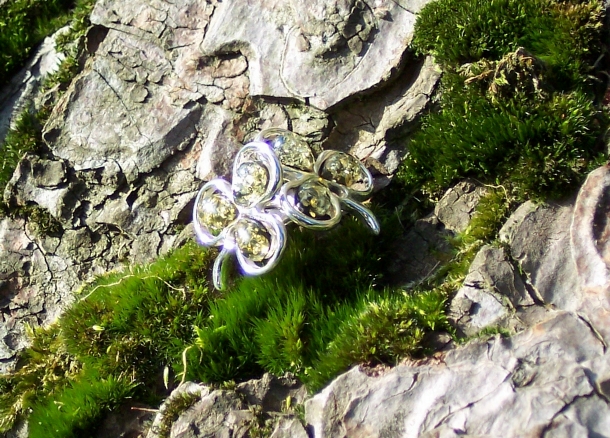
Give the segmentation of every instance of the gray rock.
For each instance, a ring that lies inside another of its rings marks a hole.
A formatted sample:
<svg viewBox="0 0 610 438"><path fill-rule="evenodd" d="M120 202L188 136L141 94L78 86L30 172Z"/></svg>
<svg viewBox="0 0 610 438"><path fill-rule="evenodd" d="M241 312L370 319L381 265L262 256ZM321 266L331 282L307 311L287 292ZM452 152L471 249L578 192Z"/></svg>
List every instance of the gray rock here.
<svg viewBox="0 0 610 438"><path fill-rule="evenodd" d="M434 214L424 219L420 219L402 236L397 239L394 245L394 255L391 264L388 268L392 283L403 285L419 282L431 276L442 263L441 259L443 254L448 254L451 249L448 239L454 234L445 229L443 225Z"/></svg>
<svg viewBox="0 0 610 438"><path fill-rule="evenodd" d="M464 347L440 354L429 360L400 365L376 377L370 377L357 367L333 381L327 388L306 402L306 419L312 427L314 437L372 437L395 436L407 437L428 436L490 436L517 437L543 433L555 419L581 398L595 395L595 390L588 377L583 362L587 357L603 356L603 345L585 323L572 313L563 312L508 340L497 337L471 343Z"/></svg>
<svg viewBox="0 0 610 438"><path fill-rule="evenodd" d="M278 422L275 428L269 438L310 438L299 420L295 418L281 417Z"/></svg>
<svg viewBox="0 0 610 438"><path fill-rule="evenodd" d="M396 254L388 270L391 274L393 283L402 285L419 282L431 276L443 263L443 259L448 260L452 248L448 240L457 233L464 231L473 215L479 200L485 192L484 188L470 181L463 181L447 191L437 204L433 213L422 219L417 220L413 226L402 236L398 238L394 246Z"/></svg>
<svg viewBox="0 0 610 438"><path fill-rule="evenodd" d="M428 105L441 73L429 57L404 70L393 85L379 90L366 99L339 108L331 113L333 118L341 128L333 131L327 141L328 147L348 152L356 156L375 169L376 187L381 188L390 181L387 176L393 174L406 153L405 145L406 141L405 137L415 126L420 114Z"/></svg>
<svg viewBox="0 0 610 438"><path fill-rule="evenodd" d="M526 306L532 306L535 302L529 294L521 278L516 272L511 262L506 256L502 248L496 248L489 246L484 246L477 254L461 287L452 300L449 312L449 319L459 330L464 336L473 336L485 327L496 327L514 328L520 324L516 321L515 312Z"/></svg>
<svg viewBox="0 0 610 438"><path fill-rule="evenodd" d="M435 207L434 213L445 226L448 229L457 233L465 231L474 213L480 199L486 192L485 188L469 180L460 182L446 192Z"/></svg>
<svg viewBox="0 0 610 438"><path fill-rule="evenodd" d="M210 389L204 385L197 384L192 382L185 382L172 391L170 395L163 403L160 407L159 410L146 434L146 438L160 438L161 425L165 421L165 416L168 415L168 410L176 400L186 397L191 397L193 404L202 399L210 395Z"/></svg>
<svg viewBox="0 0 610 438"><path fill-rule="evenodd" d="M120 407L106 416L96 430L92 438L127 438L131 437L138 438L143 438L148 425L152 420L154 416L153 411L149 406L140 404L125 404Z"/></svg>
<svg viewBox="0 0 610 438"><path fill-rule="evenodd" d="M551 304L566 310L576 310L580 300L579 293L580 287L575 265L570 251L570 227L572 220L573 204L561 205L537 205L529 201L519 207L507 221L500 231L500 239L509 245L512 259L517 262L526 275L526 280L533 292L540 301Z"/></svg>
<svg viewBox="0 0 610 438"><path fill-rule="evenodd" d="M159 438L160 427L173 403L187 394L193 398L191 405L171 423L171 438L201 437L250 437L256 432L260 433L262 427L273 425L271 436L278 438L292 438L307 437L305 430L294 414L286 413L295 404L301 404L306 396L305 388L290 375L277 378L266 373L261 379L241 383L233 390L212 390L204 385L198 385L191 382L187 382L176 388L160 408L146 437L151 438Z"/></svg>
<svg viewBox="0 0 610 438"><path fill-rule="evenodd" d="M234 392L215 390L203 398L181 415L171 428L171 438L195 438L200 436L217 437L229 437L242 438L247 436L247 432L254 420L254 415L246 409L246 405Z"/></svg>
<svg viewBox="0 0 610 438"><path fill-rule="evenodd" d="M67 182L66 169L64 163L59 161L44 160L28 153L19 163L11 179L5 188L4 199L6 203L24 206L32 202L49 211L52 216L58 219L70 217L70 207L73 202L73 196Z"/></svg>
<svg viewBox="0 0 610 438"><path fill-rule="evenodd" d="M239 393L244 395L247 402L252 405L259 405L266 411L275 411L279 412L286 408L283 406L288 398L295 404L302 404L307 396L307 392L304 386L290 374L278 378L267 373L260 379L254 379L237 385L236 390Z"/></svg>
<svg viewBox="0 0 610 438"><path fill-rule="evenodd" d="M303 3L280 4L276 2L253 4L235 2L218 4L209 24L209 28L201 45L202 52L212 55L221 52L242 51L248 58L250 77L250 95L255 96L290 97L306 100L320 109L327 109L349 96L376 86L389 78L393 70L400 66L403 54L411 41L416 12L426 3L422 1L410 2L406 0L400 3L389 1L370 2L350 0L338 2L318 1Z"/></svg>

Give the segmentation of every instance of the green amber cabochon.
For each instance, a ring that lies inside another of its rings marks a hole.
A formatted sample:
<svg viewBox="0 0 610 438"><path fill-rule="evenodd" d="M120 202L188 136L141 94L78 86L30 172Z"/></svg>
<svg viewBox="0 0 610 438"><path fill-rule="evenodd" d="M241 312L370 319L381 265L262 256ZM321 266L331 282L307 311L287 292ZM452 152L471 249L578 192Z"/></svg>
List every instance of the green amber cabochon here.
<svg viewBox="0 0 610 438"><path fill-rule="evenodd" d="M238 211L236 207L230 199L224 193L217 191L205 191L198 200L196 207L196 217L200 225L206 229L212 236L217 236L231 223L237 218Z"/></svg>
<svg viewBox="0 0 610 438"><path fill-rule="evenodd" d="M370 189L371 179L366 169L358 159L351 155L342 152L332 151L323 161L320 166L319 175L323 178L345 186L351 190L366 192Z"/></svg>
<svg viewBox="0 0 610 438"><path fill-rule="evenodd" d="M325 219L335 215L335 208L332 203L330 190L321 182L315 179L311 179L306 181L296 189L296 194L297 208L303 213L315 219Z"/></svg>
<svg viewBox="0 0 610 438"><path fill-rule="evenodd" d="M269 144L277 156L282 165L305 171L312 171L314 166L315 159L312 151L308 144L293 132L279 128L270 128L260 132L255 139Z"/></svg>
<svg viewBox="0 0 610 438"><path fill-rule="evenodd" d="M251 218L242 218L237 223L234 230L236 244L243 256L253 262L262 262L270 257L272 239L270 234L266 227L260 222Z"/></svg>
<svg viewBox="0 0 610 438"><path fill-rule="evenodd" d="M262 161L247 161L239 164L233 176L232 187L235 203L241 206L251 206L256 204L264 197L268 187L270 177L269 172Z"/></svg>
<svg viewBox="0 0 610 438"><path fill-rule="evenodd" d="M231 184L234 201L239 207L251 208L262 202L271 199L277 190L281 179L281 171L278 160L273 154L268 145L262 142L251 142L244 146L238 153L235 159Z"/></svg>

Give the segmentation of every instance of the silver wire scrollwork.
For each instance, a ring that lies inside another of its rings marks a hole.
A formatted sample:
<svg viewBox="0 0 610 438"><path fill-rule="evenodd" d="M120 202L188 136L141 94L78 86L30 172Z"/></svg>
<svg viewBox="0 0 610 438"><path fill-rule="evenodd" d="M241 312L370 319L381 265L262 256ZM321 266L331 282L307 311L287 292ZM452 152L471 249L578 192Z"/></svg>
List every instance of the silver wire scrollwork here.
<svg viewBox="0 0 610 438"><path fill-rule="evenodd" d="M247 275L258 275L268 272L276 266L286 245L286 224L292 222L306 228L324 230L331 228L339 223L344 210L350 210L360 216L376 235L380 232L379 223L371 211L361 204L373 191L373 176L357 158L343 152L328 150L323 152L315 159L311 149L297 134L278 128L272 128L260 132L253 141L242 147L235 158L231 183L219 178L210 181L201 188L196 198L193 213L194 228L199 243L206 246L222 246L213 268L213 283L217 289L224 289L222 270L223 262L235 252L241 270Z"/></svg>

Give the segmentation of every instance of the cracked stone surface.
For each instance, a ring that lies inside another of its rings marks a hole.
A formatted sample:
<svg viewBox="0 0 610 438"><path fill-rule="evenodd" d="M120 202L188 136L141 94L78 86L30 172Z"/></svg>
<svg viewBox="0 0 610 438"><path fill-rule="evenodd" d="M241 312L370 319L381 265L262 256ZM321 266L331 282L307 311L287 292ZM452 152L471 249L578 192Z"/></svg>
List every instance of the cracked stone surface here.
<svg viewBox="0 0 610 438"><path fill-rule="evenodd" d="M485 188L471 181L462 181L447 191L435 207L435 214L447 229L457 233L465 231L474 213L479 200L486 192Z"/></svg>
<svg viewBox="0 0 610 438"><path fill-rule="evenodd" d="M266 374L262 378L241 383L233 390L214 390L206 385L187 382L176 388L160 408L145 438L160 438L160 428L165 414L175 400L186 395L191 397L193 402L191 406L184 410L172 424L169 438L192 438L204 436L215 437L244 437L257 436L254 431L260 432L260 427L267 423L272 425L272 438L307 438L307 433L294 412L286 412L304 402L306 394L304 387L288 374L279 378Z"/></svg>
<svg viewBox="0 0 610 438"><path fill-rule="evenodd" d="M416 13L428 2L403 0L399 2L379 0L373 1L351 0L332 1L318 0L307 2L285 2L272 0L263 2L223 2L218 4L218 11L210 22L210 30L201 43L201 49L208 54L238 50L246 54L250 63L250 95L256 96L289 97L307 101L317 108L327 109L353 94L373 88L388 78L394 68L400 65L404 50L411 40Z"/></svg>
<svg viewBox="0 0 610 438"><path fill-rule="evenodd" d="M315 437L419 437L495 436L510 437L537 436L546 437L609 436L610 356L607 347L610 336L610 263L609 252L610 166L603 166L589 175L575 200L562 204L540 205L525 202L508 220L500 234L505 246L481 248L463 285L451 304L451 316L459 330L471 336L486 327L503 327L518 333L506 339L497 335L472 341L464 346L452 347L427 360L406 362L392 369L370 370L358 367L337 378L324 390L306 402L306 417Z"/></svg>
<svg viewBox="0 0 610 438"><path fill-rule="evenodd" d="M17 352L25 346L24 326L50 323L74 300L72 293L95 276L132 263L147 262L188 239L192 207L196 193L206 179L230 176L234 154L261 129L276 127L287 128L303 136L317 154L325 147L356 152L384 185L390 179L399 159L406 153L404 137L426 107L440 75L430 59L414 62L408 50L416 12L427 2L342 0L304 4L270 1L261 3L179 0L175 2L98 0L92 13L90 28L82 43L84 68L58 100L42 133L48 150L43 157L25 155L2 195L7 204L18 207L38 207L60 224L60 232L45 236L33 218L0 221L0 373L12 369ZM370 119L367 125L361 125L362 116Z"/></svg>
<svg viewBox="0 0 610 438"><path fill-rule="evenodd" d="M570 408L577 409L577 402L586 397L602 402L595 389L595 381L589 374L585 361L590 357L598 357L604 354L605 347L582 320L575 314L568 312L558 312L545 321L509 339L496 337L471 343L464 347L447 352L425 362L400 365L376 377L370 377L358 366L337 379L322 392L306 402L306 420L312 425L315 437L375 437L392 436L409 437L494 436L511 437L534 436L554 436L551 429L556 422L565 428L571 427L589 430L603 427L606 418L595 416L596 403L583 406L580 415L566 415ZM586 416L592 425L590 429L577 420Z"/></svg>
<svg viewBox="0 0 610 438"><path fill-rule="evenodd" d="M449 319L458 329L462 335L469 336L475 335L484 328L488 327L503 326L514 329L519 325L515 312L536 303L530 295L522 279L502 248L496 248L489 246L484 246L478 253L471 265L462 287L458 291L452 300L449 313Z"/></svg>

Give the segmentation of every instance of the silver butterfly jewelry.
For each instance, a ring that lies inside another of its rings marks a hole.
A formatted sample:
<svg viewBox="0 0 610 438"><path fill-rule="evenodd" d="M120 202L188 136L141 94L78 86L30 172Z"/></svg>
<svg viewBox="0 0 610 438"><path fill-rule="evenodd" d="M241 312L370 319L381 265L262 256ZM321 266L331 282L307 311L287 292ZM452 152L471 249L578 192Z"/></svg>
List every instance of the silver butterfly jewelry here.
<svg viewBox="0 0 610 438"><path fill-rule="evenodd" d="M324 230L331 228L339 223L344 209L357 212L376 235L380 232L380 226L373 213L360 203L373 191L373 179L370 173L358 159L346 153L329 150L323 152L315 159L312 150L302 139L292 132L278 128L272 128L260 132L254 140L241 148L235 159L231 185L225 179L214 179L204 185L196 197L193 214L194 227L199 243L206 246L223 246L213 266L213 283L217 289L223 289L222 266L230 254L235 253L243 273L247 275L258 275L268 272L276 266L286 245L286 224L292 222L306 228Z"/></svg>

